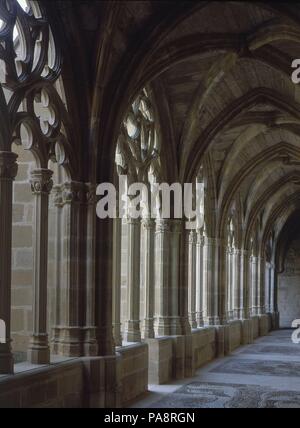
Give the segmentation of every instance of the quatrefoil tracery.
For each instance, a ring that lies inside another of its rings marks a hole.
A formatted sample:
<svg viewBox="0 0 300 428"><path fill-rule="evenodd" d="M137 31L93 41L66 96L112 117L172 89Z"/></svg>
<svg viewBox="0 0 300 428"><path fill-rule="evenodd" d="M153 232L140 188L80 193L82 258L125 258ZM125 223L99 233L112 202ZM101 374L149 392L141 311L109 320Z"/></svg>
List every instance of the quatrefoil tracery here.
<svg viewBox="0 0 300 428"><path fill-rule="evenodd" d="M147 182L151 181L150 175L158 175L160 170L159 161L159 152L153 108L149 98L145 89L138 96L132 104L121 126L120 136L119 136L116 155L116 161L117 169L119 174L124 174L128 176L129 181L134 181Z"/></svg>
<svg viewBox="0 0 300 428"><path fill-rule="evenodd" d="M33 151L42 166L46 167L49 159L71 168L71 163L74 159L74 153L68 141L70 128L67 110L55 87L55 82L60 78L61 64L61 56L43 8L37 1L21 0L0 0L0 83L6 102L5 106L1 104L1 110L7 109L14 143L23 145L25 149Z"/></svg>

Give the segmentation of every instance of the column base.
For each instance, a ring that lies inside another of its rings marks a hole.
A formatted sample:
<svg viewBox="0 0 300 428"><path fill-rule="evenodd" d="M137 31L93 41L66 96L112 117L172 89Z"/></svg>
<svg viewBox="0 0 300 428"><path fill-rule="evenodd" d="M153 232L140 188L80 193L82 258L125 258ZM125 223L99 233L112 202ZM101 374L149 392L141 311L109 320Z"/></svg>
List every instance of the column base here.
<svg viewBox="0 0 300 428"><path fill-rule="evenodd" d="M127 342L141 342L141 334L139 326L140 322L138 321L137 321L130 320L126 322L126 327L124 333L124 341Z"/></svg>
<svg viewBox="0 0 300 428"><path fill-rule="evenodd" d="M50 348L48 347L42 348L44 347L35 348L33 347L28 349L27 356L28 361L32 364L50 364Z"/></svg>
<svg viewBox="0 0 300 428"><path fill-rule="evenodd" d="M97 356L98 352L98 347L96 337L96 327L86 327L84 328L83 329L83 336L84 334L83 344L84 356Z"/></svg>
<svg viewBox="0 0 300 428"><path fill-rule="evenodd" d="M155 337L154 326L154 322L153 318L149 319L145 319L144 322L144 328L143 335L144 339L152 339Z"/></svg>
<svg viewBox="0 0 300 428"><path fill-rule="evenodd" d="M55 327L53 330L52 349L54 354L71 357L79 357L83 355L83 331L81 327Z"/></svg>
<svg viewBox="0 0 300 428"><path fill-rule="evenodd" d="M204 320L203 315L202 313L198 315L197 318L197 327L199 328L204 326Z"/></svg>
<svg viewBox="0 0 300 428"><path fill-rule="evenodd" d="M190 326L188 322L188 319L184 320L182 320L178 317L171 317L169 318L170 326L170 334L173 335L178 336L182 335L182 326L181 321L183 321L184 325L184 326L188 325L190 332Z"/></svg>
<svg viewBox="0 0 300 428"><path fill-rule="evenodd" d="M113 326L113 335L114 345L117 346L122 346L122 342L121 327L121 323L114 323Z"/></svg>
<svg viewBox="0 0 300 428"><path fill-rule="evenodd" d="M160 318L156 318L155 323L154 329L155 329L156 336L161 336L161 337L170 335L170 321L168 317L158 317Z"/></svg>
<svg viewBox="0 0 300 428"><path fill-rule="evenodd" d="M14 370L14 361L13 356L10 350L7 350L6 345L7 344L0 344L0 375L3 374L13 374Z"/></svg>
<svg viewBox="0 0 300 428"><path fill-rule="evenodd" d="M40 335L33 335L31 338L28 351L27 354L28 361L32 364L49 364L50 362L50 349L48 343L48 335L46 334L42 334Z"/></svg>
<svg viewBox="0 0 300 428"><path fill-rule="evenodd" d="M97 326L96 335L98 352L98 356L108 356L115 355L115 349L112 331L112 326L110 325L106 325L104 326Z"/></svg>
<svg viewBox="0 0 300 428"><path fill-rule="evenodd" d="M206 317L205 320L205 325L212 326L217 326L221 325L220 318L218 316L214 316L212 317Z"/></svg>

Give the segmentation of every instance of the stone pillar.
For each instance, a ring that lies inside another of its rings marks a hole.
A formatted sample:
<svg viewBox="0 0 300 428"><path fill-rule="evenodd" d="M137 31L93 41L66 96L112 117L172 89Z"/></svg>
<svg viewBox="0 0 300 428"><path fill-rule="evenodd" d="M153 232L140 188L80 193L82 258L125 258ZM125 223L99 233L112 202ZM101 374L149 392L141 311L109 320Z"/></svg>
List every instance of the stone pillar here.
<svg viewBox="0 0 300 428"><path fill-rule="evenodd" d="M128 217L127 221L128 231L128 254L127 277L127 318L124 331L124 340L127 342L141 342L140 321L140 246L141 224L140 219L135 219L129 216Z"/></svg>
<svg viewBox="0 0 300 428"><path fill-rule="evenodd" d="M11 261L12 233L12 189L13 181L16 176L18 167L16 161L17 155L11 152L6 152L0 151L0 229L1 233L0 246L0 319L4 321L5 325L5 343L0 343L0 374L6 374L13 373L13 359L11 349Z"/></svg>
<svg viewBox="0 0 300 428"><path fill-rule="evenodd" d="M96 337L95 314L95 271L96 249L95 237L96 233L96 186L91 183L86 183L86 218L83 219L86 224L86 238L82 237L86 250L85 260L83 260L85 267L85 317L83 331L83 338L84 356L93 356L97 355L97 341Z"/></svg>
<svg viewBox="0 0 300 428"><path fill-rule="evenodd" d="M145 339L153 338L155 337L154 330L154 303L155 293L154 295L155 287L155 266L154 262L155 250L155 221L150 218L146 218L142 220L142 226L145 230L145 262L144 266L145 290L145 313L144 328L143 335Z"/></svg>
<svg viewBox="0 0 300 428"><path fill-rule="evenodd" d="M265 259L260 257L258 259L258 315L262 315L265 314Z"/></svg>
<svg viewBox="0 0 300 428"><path fill-rule="evenodd" d="M170 254L169 275L170 295L170 305L169 309L170 313L170 331L171 335L180 335L190 329L188 321L188 294L187 283L181 283L181 268L180 264L181 256L181 239L183 235L183 222L180 220L173 219L169 221L171 226L170 231L170 244L169 248Z"/></svg>
<svg viewBox="0 0 300 428"><path fill-rule="evenodd" d="M275 329L279 329L280 327L280 315L278 311L278 300L277 302L278 296L278 275L274 265L273 269L274 275L274 281L273 300L273 318L272 322L273 324L272 328Z"/></svg>
<svg viewBox="0 0 300 428"><path fill-rule="evenodd" d="M197 230L196 254L196 315L197 327L202 327L204 324L204 320L203 316L204 310L204 300L203 289L204 285L203 276L203 256L204 238L200 230Z"/></svg>
<svg viewBox="0 0 300 428"><path fill-rule="evenodd" d="M189 242L188 243L189 256L188 263L188 305L189 321L192 328L197 328L196 311L196 252L196 234L194 230L190 230L188 237ZM197 284L199 288L200 285Z"/></svg>
<svg viewBox="0 0 300 428"><path fill-rule="evenodd" d="M258 285L258 259L257 257L252 255L250 259L251 271L251 291L252 289L251 295L252 299L251 300L251 316L258 315L259 311L259 306Z"/></svg>
<svg viewBox="0 0 300 428"><path fill-rule="evenodd" d="M240 269L241 269L240 276L240 289L239 298L240 296L239 305L239 319L249 319L249 286L248 288L249 282L249 254L247 250L241 250L240 253L241 260Z"/></svg>
<svg viewBox="0 0 300 428"><path fill-rule="evenodd" d="M265 265L265 309L267 313L270 313L270 286L271 268L271 264L268 262L266 262Z"/></svg>
<svg viewBox="0 0 300 428"><path fill-rule="evenodd" d="M234 304L234 308L233 312L235 320L240 318L240 301L241 279L241 254L240 250L235 248L233 251L233 284Z"/></svg>
<svg viewBox="0 0 300 428"><path fill-rule="evenodd" d="M113 333L114 341L116 346L122 346L121 321L121 260L122 223L122 218L114 218L113 221L113 258L112 265L113 263L112 276L112 317Z"/></svg>
<svg viewBox="0 0 300 428"><path fill-rule="evenodd" d="M48 221L49 195L53 185L52 177L53 172L47 169L36 169L31 172L30 180L32 192L35 198L34 203L34 233L33 280L33 333L30 342L28 352L28 361L34 364L49 364L50 360L50 350L48 342L47 325L47 277L48 255Z"/></svg>
<svg viewBox="0 0 300 428"><path fill-rule="evenodd" d="M232 311L233 305L232 307L233 299L233 291L232 270L233 272L232 265L232 248L228 246L226 250L226 254L227 264L226 262L227 270L227 279L226 283L227 287L227 319L230 320L233 318L233 309Z"/></svg>
<svg viewBox="0 0 300 428"><path fill-rule="evenodd" d="M205 237L204 252L204 266L205 284L206 306L205 323L209 325L220 325L219 310L219 301L218 278L219 269L218 262L219 264L220 244L220 239L214 238Z"/></svg>
<svg viewBox="0 0 300 428"><path fill-rule="evenodd" d="M274 295L275 275L275 271L274 266L271 262L270 265L270 287L269 306L269 311L272 313L274 313L275 309L274 308Z"/></svg>
<svg viewBox="0 0 300 428"><path fill-rule="evenodd" d="M83 322L84 302L84 286L85 280L83 266L83 261L85 257L82 233L86 233L85 222L85 217L81 211L85 211L86 203L86 188L85 183L75 182L67 182L60 186L60 195L55 202L59 210L61 210L60 217L61 222L60 229L61 236L58 237L61 243L59 255L59 263L60 267L58 289L58 303L59 307L58 318L58 324L54 328L53 351L58 354L66 356L82 356L84 352L83 348L84 338Z"/></svg>
<svg viewBox="0 0 300 428"><path fill-rule="evenodd" d="M156 268L155 283L155 332L157 336L166 336L170 334L169 307L169 265L170 227L169 220L163 219L157 219L156 224L156 231L155 236L156 240L155 253L156 254L155 261Z"/></svg>
<svg viewBox="0 0 300 428"><path fill-rule="evenodd" d="M240 304L240 318L242 321L242 344L248 344L253 342L253 328L252 321L250 318L250 310L249 287L250 265L250 261L249 252L246 250L241 250L241 281Z"/></svg>

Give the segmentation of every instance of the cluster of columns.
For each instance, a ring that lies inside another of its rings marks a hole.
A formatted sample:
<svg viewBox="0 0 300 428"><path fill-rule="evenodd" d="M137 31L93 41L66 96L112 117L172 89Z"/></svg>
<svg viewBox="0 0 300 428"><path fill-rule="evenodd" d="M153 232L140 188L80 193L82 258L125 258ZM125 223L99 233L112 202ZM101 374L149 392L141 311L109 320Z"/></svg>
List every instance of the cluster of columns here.
<svg viewBox="0 0 300 428"><path fill-rule="evenodd" d="M96 355L97 351L95 319L95 236L95 186L85 183L68 182L55 187L56 223L56 278L57 282L56 297L56 325L53 331L52 351L61 355L71 356ZM48 233L49 195L53 186L51 170L42 168L31 171L30 183L34 200L34 213L33 236L34 249L33 258L33 329L28 348L28 361L34 364L48 364L50 360L50 348L48 336L47 315L48 308L47 297ZM0 225L2 236L0 242L0 318L5 328L5 336L0 343L0 374L13 372L13 360L11 343L11 272L12 226L12 205L13 181L17 174L17 155L11 152L0 152Z"/></svg>
<svg viewBox="0 0 300 428"><path fill-rule="evenodd" d="M202 229L188 231L184 230L184 222L177 220L144 218L143 220L128 218L126 225L128 234L127 255L127 282L126 319L122 327L120 314L121 300L121 239L122 219L115 219L114 232L113 289L113 325L115 345L121 346L123 342L139 342L143 339L180 334L184 333L185 314L192 329L200 328L206 325L220 325L236 319L243 320L273 310L272 299L269 294L265 297L264 289L270 289L270 293L274 297L274 269L262 258L252 254L249 251L225 244L223 240L213 237L208 237ZM187 254L187 287L183 285L187 298L186 315L183 301L179 301L181 294L180 276L177 269L184 263L180 255L181 240L184 240ZM141 321L141 257L144 257L144 317ZM141 230L144 235L145 249L141 254Z"/></svg>
<svg viewBox="0 0 300 428"><path fill-rule="evenodd" d="M268 312L273 313L276 305L274 301L275 295L275 276L274 265L265 261L265 259L257 256L246 250L225 244L221 239L206 237L202 230L191 230L188 237L188 300L189 304L188 309L190 324L192 328L198 328L204 325L219 325L235 319L244 320L257 315L262 315Z"/></svg>
<svg viewBox="0 0 300 428"><path fill-rule="evenodd" d="M147 217L140 219L135 219L128 216L126 220L127 234L127 272L126 285L127 289L126 308L126 316L122 326L121 321L121 252L122 220L118 218L114 219L113 286L113 333L115 345L120 347L123 342L139 342L143 339L150 339L161 336L181 334L183 327L182 312L180 306L180 285L179 266L181 242L183 238L183 221L168 219L154 219ZM141 266L143 267L144 297L143 302L144 308L141 308ZM141 253L141 233L144 233L144 251ZM143 309L145 319L141 320L141 309ZM141 257L145 258L141 264Z"/></svg>
<svg viewBox="0 0 300 428"><path fill-rule="evenodd" d="M52 341L53 353L68 356L97 355L97 348L95 318L95 221L96 199L95 186L90 184L72 181L55 186L55 203L57 216L56 221L56 235L59 245L57 249L56 260L57 285L56 294L57 305L56 324L53 329L53 337Z"/></svg>

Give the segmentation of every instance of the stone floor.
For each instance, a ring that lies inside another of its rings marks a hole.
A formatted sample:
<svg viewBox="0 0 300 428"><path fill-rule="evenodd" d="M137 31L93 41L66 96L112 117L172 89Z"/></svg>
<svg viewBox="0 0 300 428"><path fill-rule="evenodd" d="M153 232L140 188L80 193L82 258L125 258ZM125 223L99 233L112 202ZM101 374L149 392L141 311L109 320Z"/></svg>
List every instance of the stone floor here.
<svg viewBox="0 0 300 428"><path fill-rule="evenodd" d="M215 360L198 370L195 377L167 385L150 385L147 396L132 405L133 408L245 408L278 408L282 407L295 408L300 408L300 344L294 344L291 339L292 330L279 330L269 334L268 336L257 339L254 344L241 347L225 358Z"/></svg>

